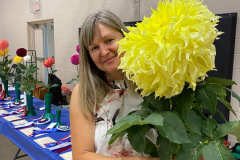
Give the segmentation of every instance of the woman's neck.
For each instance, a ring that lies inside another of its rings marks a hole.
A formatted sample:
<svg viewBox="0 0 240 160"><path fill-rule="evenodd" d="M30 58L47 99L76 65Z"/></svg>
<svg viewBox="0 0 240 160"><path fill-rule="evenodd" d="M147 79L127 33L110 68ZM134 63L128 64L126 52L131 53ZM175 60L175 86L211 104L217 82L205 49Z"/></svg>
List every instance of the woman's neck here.
<svg viewBox="0 0 240 160"><path fill-rule="evenodd" d="M107 74L106 72L106 75L107 79L112 80L124 80L124 73L122 73L122 70L118 70L118 72L115 72L111 74Z"/></svg>

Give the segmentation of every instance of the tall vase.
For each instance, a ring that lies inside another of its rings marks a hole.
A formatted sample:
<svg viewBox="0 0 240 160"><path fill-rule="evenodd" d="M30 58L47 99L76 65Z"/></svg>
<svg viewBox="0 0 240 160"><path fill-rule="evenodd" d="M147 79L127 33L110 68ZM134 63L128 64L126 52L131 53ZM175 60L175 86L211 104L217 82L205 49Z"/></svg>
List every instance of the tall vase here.
<svg viewBox="0 0 240 160"><path fill-rule="evenodd" d="M59 126L64 125L60 122L61 118L61 112L62 110L61 109L57 109L56 112L57 122L56 127Z"/></svg>
<svg viewBox="0 0 240 160"><path fill-rule="evenodd" d="M14 85L15 89L16 99L14 103L16 105L20 105L21 104L20 95L20 89L19 91L20 84L16 83Z"/></svg>
<svg viewBox="0 0 240 160"><path fill-rule="evenodd" d="M2 80L4 85L5 94L4 98L11 97L8 92L8 80Z"/></svg>
<svg viewBox="0 0 240 160"><path fill-rule="evenodd" d="M30 95L27 94L26 96L27 100L27 112L26 116L33 116L37 115L35 111L35 109L33 105L33 94L32 91Z"/></svg>
<svg viewBox="0 0 240 160"><path fill-rule="evenodd" d="M51 112L51 108L52 98L52 94L46 94L44 95L45 109L45 113L43 118L50 118L52 121L54 118L54 117Z"/></svg>

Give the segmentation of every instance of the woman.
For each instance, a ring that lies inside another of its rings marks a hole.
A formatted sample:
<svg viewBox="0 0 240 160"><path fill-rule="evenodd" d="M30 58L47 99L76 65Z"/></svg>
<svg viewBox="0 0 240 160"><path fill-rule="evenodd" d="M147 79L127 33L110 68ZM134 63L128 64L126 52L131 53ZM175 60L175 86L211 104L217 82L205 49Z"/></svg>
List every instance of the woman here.
<svg viewBox="0 0 240 160"><path fill-rule="evenodd" d="M71 127L72 147L73 159L88 160L96 159L97 160L106 160L110 159L123 160L156 160L159 158L144 158L149 156L142 157L140 153L135 152L125 137L120 137L110 146L107 145L111 135L106 136L106 132L110 128L119 120L124 117L129 113L134 110L140 109L139 104L141 103L142 99L138 93L134 92L134 86L129 82L124 80L124 75L118 67L120 63L120 59L124 52L118 58L118 46L117 42L124 37L122 30L127 31L124 25L118 17L109 11L102 11L88 16L81 28L79 48L80 48L80 60L79 83L73 90L70 107L70 117Z"/></svg>

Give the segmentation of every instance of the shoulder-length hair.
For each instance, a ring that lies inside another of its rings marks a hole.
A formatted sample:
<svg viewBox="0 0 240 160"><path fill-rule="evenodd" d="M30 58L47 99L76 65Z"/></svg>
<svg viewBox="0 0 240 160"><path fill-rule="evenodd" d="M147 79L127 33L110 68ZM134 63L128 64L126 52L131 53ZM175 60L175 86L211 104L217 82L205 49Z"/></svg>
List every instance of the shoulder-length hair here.
<svg viewBox="0 0 240 160"><path fill-rule="evenodd" d="M108 26L119 31L123 36L123 31L128 32L124 24L116 15L111 12L106 10L103 10L96 13L89 15L85 20L81 28L79 40L79 52L80 56L79 73L79 86L80 91L79 93L81 105L80 107L85 115L94 115L99 104L103 101L110 88L107 81L105 73L98 68L92 60L89 54L88 47L92 42L94 37L94 30L96 26L100 23Z"/></svg>

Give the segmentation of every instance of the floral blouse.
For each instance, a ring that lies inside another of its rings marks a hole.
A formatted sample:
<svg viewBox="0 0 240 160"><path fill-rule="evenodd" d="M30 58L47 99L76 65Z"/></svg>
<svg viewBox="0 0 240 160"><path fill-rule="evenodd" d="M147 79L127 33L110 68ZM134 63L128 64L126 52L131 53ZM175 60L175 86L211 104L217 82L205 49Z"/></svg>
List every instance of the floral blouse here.
<svg viewBox="0 0 240 160"><path fill-rule="evenodd" d="M128 90L125 82L123 81L115 81L111 82L112 86L109 92L102 103L100 105L100 109L96 112L95 119L95 149L96 153L106 156L111 157L119 157L138 156L142 156L142 154L135 151L134 150L127 139L126 136L120 137L113 143L109 146L107 145L112 135L106 135L106 132L121 119L127 115L132 111L141 109L139 105L143 100L139 94L133 91ZM156 137L156 135L152 135L151 137ZM149 134L154 134L153 132ZM146 156L148 155L143 155Z"/></svg>

